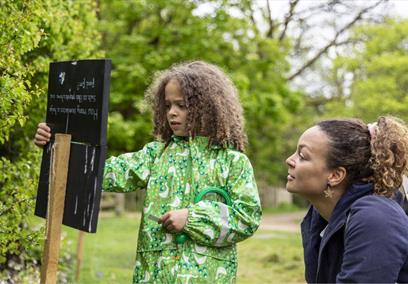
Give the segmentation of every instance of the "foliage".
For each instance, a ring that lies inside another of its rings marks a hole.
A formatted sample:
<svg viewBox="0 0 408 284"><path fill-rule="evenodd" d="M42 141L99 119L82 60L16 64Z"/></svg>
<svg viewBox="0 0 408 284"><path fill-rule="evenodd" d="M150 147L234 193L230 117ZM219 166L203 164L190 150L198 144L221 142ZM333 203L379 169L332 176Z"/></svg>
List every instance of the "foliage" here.
<svg viewBox="0 0 408 284"><path fill-rule="evenodd" d="M364 25L354 30L354 36L355 44L350 54L336 58L333 70L333 77L340 82L348 82L348 84L343 83L336 97L326 107L326 112L332 114L336 112L342 115L352 116L361 118L368 122L375 121L378 116L386 114L396 115L408 122L408 41L408 20L399 21L388 19L385 23Z"/></svg>
<svg viewBox="0 0 408 284"><path fill-rule="evenodd" d="M271 182L277 183L283 175L282 162L285 145L278 142L293 112L301 105L301 95L291 91L284 77L289 68L286 60L288 43L269 38L257 32L257 27L246 17L233 16L229 11L230 7L223 1L211 1L217 8L208 13L202 12L198 8L203 1L159 0L157 1L101 1L100 11L103 46L113 63L108 140L111 155L140 149L145 143L151 140L151 114L148 107L143 103L144 91L150 82L154 72L165 69L176 62L200 59L205 60L221 66L232 77L238 88L244 108L249 139L248 153L259 178Z"/></svg>
<svg viewBox="0 0 408 284"><path fill-rule="evenodd" d="M17 283L26 276L17 275L23 270L35 270L41 255L40 248L44 231L41 227L31 227L27 219L33 213L35 200L36 187L39 171L40 151L34 149L32 139L35 128L44 115L47 83L48 64L52 61L86 58L97 55L96 51L99 35L95 29L97 21L94 11L94 4L90 1L60 1L54 0L32 1L10 1L0 0L0 24L2 28L0 34L0 189L0 273L0 279Z"/></svg>

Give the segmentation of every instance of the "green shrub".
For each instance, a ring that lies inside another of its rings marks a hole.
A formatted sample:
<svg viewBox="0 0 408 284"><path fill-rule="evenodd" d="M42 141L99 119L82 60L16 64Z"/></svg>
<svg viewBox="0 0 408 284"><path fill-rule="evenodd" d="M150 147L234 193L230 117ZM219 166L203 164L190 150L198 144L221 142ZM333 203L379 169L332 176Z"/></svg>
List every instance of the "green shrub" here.
<svg viewBox="0 0 408 284"><path fill-rule="evenodd" d="M101 56L97 51L100 39L96 26L95 3L92 1L24 0L9 1L0 0L0 129L0 280L15 283L33 283L38 275L38 269L41 259L44 231L43 226L35 226L29 222L29 217L33 215L40 162L40 151L33 146L32 139L37 123L44 120L46 103L47 77L49 62ZM62 260L67 258L62 251ZM65 261L61 261L63 271Z"/></svg>

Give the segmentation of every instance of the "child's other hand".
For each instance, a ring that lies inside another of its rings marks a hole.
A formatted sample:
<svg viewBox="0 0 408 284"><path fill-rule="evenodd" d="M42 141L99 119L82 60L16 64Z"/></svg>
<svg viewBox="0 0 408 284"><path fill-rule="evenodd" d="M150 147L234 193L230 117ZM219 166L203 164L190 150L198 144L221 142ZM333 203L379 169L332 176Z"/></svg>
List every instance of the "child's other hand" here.
<svg viewBox="0 0 408 284"><path fill-rule="evenodd" d="M163 228L172 233L177 233L181 231L184 227L186 225L188 214L188 210L189 209L185 208L183 209L182 209L170 211L160 217L160 218L158 222L160 225L161 223Z"/></svg>
<svg viewBox="0 0 408 284"><path fill-rule="evenodd" d="M38 147L42 147L44 145L49 142L51 135L51 129L43 122L42 122L38 124L38 126L37 131L34 138L34 144L38 146Z"/></svg>

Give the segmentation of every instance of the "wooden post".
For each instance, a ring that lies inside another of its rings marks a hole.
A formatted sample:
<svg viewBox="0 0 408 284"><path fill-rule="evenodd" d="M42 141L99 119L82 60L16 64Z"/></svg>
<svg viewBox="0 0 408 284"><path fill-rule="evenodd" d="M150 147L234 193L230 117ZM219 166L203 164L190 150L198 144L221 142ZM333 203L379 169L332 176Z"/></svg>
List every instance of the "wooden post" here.
<svg viewBox="0 0 408 284"><path fill-rule="evenodd" d="M68 170L70 151L71 134L55 134L55 141L51 152L48 203L46 225L46 237L44 246L42 266L41 267L41 284L56 284L61 234L61 229L63 216Z"/></svg>
<svg viewBox="0 0 408 284"><path fill-rule="evenodd" d="M75 279L78 283L80 276L80 272L83 255L83 244L84 240L85 232L81 231L79 231L77 247L77 257L76 274Z"/></svg>

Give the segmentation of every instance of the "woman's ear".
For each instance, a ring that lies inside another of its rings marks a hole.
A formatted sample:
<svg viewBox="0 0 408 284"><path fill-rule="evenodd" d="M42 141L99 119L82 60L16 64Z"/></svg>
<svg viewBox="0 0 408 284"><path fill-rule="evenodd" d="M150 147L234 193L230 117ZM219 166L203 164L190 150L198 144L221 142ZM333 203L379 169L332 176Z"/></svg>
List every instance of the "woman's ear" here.
<svg viewBox="0 0 408 284"><path fill-rule="evenodd" d="M336 186L343 182L345 180L347 173L346 169L343 167L338 167L331 172L328 178L328 182L332 188L333 187Z"/></svg>

